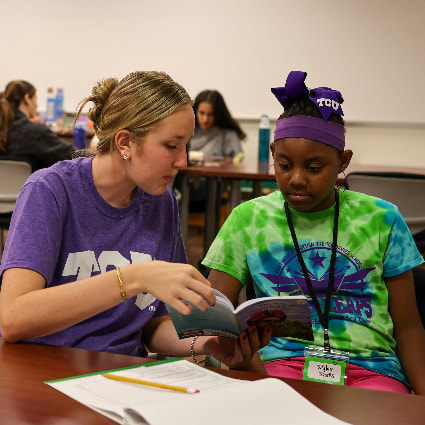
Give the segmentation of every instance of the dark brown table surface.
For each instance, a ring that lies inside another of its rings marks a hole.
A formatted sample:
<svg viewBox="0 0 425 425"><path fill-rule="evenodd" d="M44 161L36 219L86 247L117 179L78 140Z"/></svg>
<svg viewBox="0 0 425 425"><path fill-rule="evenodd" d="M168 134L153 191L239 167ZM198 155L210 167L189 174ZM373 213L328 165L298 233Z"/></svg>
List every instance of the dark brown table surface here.
<svg viewBox="0 0 425 425"><path fill-rule="evenodd" d="M0 423L14 425L34 424L47 425L59 424L64 425L80 424L91 425L114 424L114 422L47 385L45 381L142 364L151 360L135 357L69 348L20 343L16 344L4 343L0 337ZM353 424L398 425L402 424L423 425L425 421L425 397L421 396L400 394L331 385L312 382L283 379L287 383L317 406L328 413ZM240 379L254 380L263 377L256 374L218 369L213 369L225 375ZM283 399L280 413L284 419L285 402ZM229 418L229 423L235 423L233 419ZM242 399L239 405L243 406Z"/></svg>

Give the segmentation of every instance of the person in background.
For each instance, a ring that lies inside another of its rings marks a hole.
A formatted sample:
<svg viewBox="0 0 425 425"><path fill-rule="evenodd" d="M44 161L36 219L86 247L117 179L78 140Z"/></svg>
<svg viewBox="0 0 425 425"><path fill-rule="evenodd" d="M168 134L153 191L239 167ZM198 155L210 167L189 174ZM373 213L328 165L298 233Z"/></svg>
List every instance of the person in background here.
<svg viewBox="0 0 425 425"><path fill-rule="evenodd" d="M204 90L197 95L194 101L193 108L195 115L195 131L190 143L191 150L202 151L205 157L233 157L243 151L241 143L246 137L238 122L231 116L223 97L217 90Z"/></svg>
<svg viewBox="0 0 425 425"><path fill-rule="evenodd" d="M273 88L273 92L285 110L278 120L271 149L276 178L280 191L244 203L233 210L208 251L202 265L211 269L208 278L212 285L235 302L242 287L252 278L256 296L305 295L309 300L314 336L314 342L291 338L273 338L268 346L259 351L269 375L302 379L309 370L311 357L325 370L322 354L329 356L331 362L341 360L342 380L347 376L346 385L396 392L425 394L425 331L420 320L416 303L412 269L424 262L397 207L386 201L348 190L340 191L334 189L338 174L347 169L353 152L345 149L345 133L342 108L343 99L340 92L324 87L309 90L305 84L306 72L294 71L288 75L285 87Z"/></svg>
<svg viewBox="0 0 425 425"><path fill-rule="evenodd" d="M243 151L241 143L246 137L238 122L232 117L222 96L217 90L204 90L197 95L194 101L193 108L195 115L195 130L189 144L192 150L199 151L203 153L205 157L219 158L228 157L233 157ZM95 151L99 140L95 134L90 143L90 149Z"/></svg>
<svg viewBox="0 0 425 425"><path fill-rule="evenodd" d="M186 146L194 131L194 116L190 98L185 89L163 72L133 72L121 80L108 78L93 88L92 95L81 101L79 114L88 101L95 103L88 113L99 140L96 155L61 162L33 173L22 189L16 203L0 268L0 328L2 337L9 343L21 340L146 357L148 351L176 356L211 354L232 368L265 372L256 350L268 343L271 332L259 337L254 327L235 341L217 337L204 337L179 340L166 308L165 302L184 314L191 314L192 304L203 310L215 303L215 296L210 284L198 270L188 264L180 229L177 202L169 186L179 169L187 165Z"/></svg>
<svg viewBox="0 0 425 425"><path fill-rule="evenodd" d="M238 154L243 152L241 141L245 139L246 135L241 128L238 122L231 115L222 95L217 90L204 90L197 95L193 104L193 108L195 115L195 131L193 136L190 141L190 150L203 152L204 157L216 159L232 158ZM206 178L202 177L189 180L190 195L189 206L189 211L194 212L205 212L206 204ZM178 178L173 186L181 191L181 183ZM223 199L223 204L227 201Z"/></svg>
<svg viewBox="0 0 425 425"><path fill-rule="evenodd" d="M33 171L47 167L59 161L66 159L70 159L75 148L71 145L65 142L53 132L44 124L30 121L36 117L37 109L37 98L35 86L26 81L20 80L16 80L8 83L3 94L0 98L0 158L27 161L32 167Z"/></svg>

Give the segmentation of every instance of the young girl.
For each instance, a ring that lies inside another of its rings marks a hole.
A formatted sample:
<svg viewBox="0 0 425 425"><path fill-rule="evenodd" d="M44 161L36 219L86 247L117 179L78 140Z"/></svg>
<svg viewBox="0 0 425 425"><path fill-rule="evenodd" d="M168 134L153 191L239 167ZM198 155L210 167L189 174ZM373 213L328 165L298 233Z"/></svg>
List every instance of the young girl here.
<svg viewBox="0 0 425 425"><path fill-rule="evenodd" d="M295 339L275 338L259 352L269 375L297 378L311 378L305 357L319 359L315 364L326 367L326 360L336 353L336 360L341 360L342 384L345 372L347 385L409 393L411 385L415 393L425 394L425 333L418 315L411 269L423 262L410 233L396 206L385 201L356 192L335 190L336 177L348 167L353 152L346 150L341 104L343 100L340 92L325 87L309 90L304 83L306 73L290 72L285 87L271 89L284 107L284 112L277 122L274 141L271 145L276 177L280 191L247 202L234 209L209 250L203 264L211 269L209 282L235 302L241 289L252 275L256 296L305 295L309 299L314 335L314 342Z"/></svg>
<svg viewBox="0 0 425 425"><path fill-rule="evenodd" d="M110 77L94 87L91 96L83 100L80 109L88 102L95 103L89 113L99 140L97 156L60 162L49 168L35 172L23 187L16 204L1 265L0 320L1 335L6 341L13 342L21 340L139 356L147 355L147 349L156 353L185 356L210 353L233 368L251 369L252 360L258 365L256 350L269 341L259 339L256 331L245 334L236 342L214 337L179 340L167 312L164 301L186 315L192 310L183 300L187 300L204 310L216 300L208 281L194 268L188 265L180 231L177 202L168 186L181 168L186 166L186 146L194 131L194 116L190 98L185 90L164 73L152 72L134 72L119 81Z"/></svg>

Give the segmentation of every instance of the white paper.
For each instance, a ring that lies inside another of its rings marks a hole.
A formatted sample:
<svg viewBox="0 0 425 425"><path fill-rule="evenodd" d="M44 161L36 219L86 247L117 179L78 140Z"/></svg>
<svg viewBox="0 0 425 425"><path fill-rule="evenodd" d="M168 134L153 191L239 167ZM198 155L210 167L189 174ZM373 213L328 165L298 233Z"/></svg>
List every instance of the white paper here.
<svg viewBox="0 0 425 425"><path fill-rule="evenodd" d="M80 377L47 383L54 388L101 413L119 423L130 424L142 423L142 417L151 425L214 425L227 423L249 425L257 425L261 423L282 423L308 425L314 424L339 425L346 423L322 411L281 380L274 378L267 378L255 381L245 381L229 378L184 360L161 363L149 367L143 366L112 372L119 375L201 390L196 394L190 394L108 379L101 374ZM130 415L125 415L125 408L129 409Z"/></svg>

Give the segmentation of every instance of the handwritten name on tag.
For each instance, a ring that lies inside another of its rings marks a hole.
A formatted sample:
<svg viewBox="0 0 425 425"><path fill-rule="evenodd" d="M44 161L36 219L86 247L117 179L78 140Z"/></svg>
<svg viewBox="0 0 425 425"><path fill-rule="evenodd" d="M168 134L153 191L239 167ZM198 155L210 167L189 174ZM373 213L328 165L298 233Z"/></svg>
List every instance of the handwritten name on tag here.
<svg viewBox="0 0 425 425"><path fill-rule="evenodd" d="M346 365L345 361L340 361L333 359L309 357L306 357L303 375L303 379L313 381L326 382L339 385L344 385Z"/></svg>

